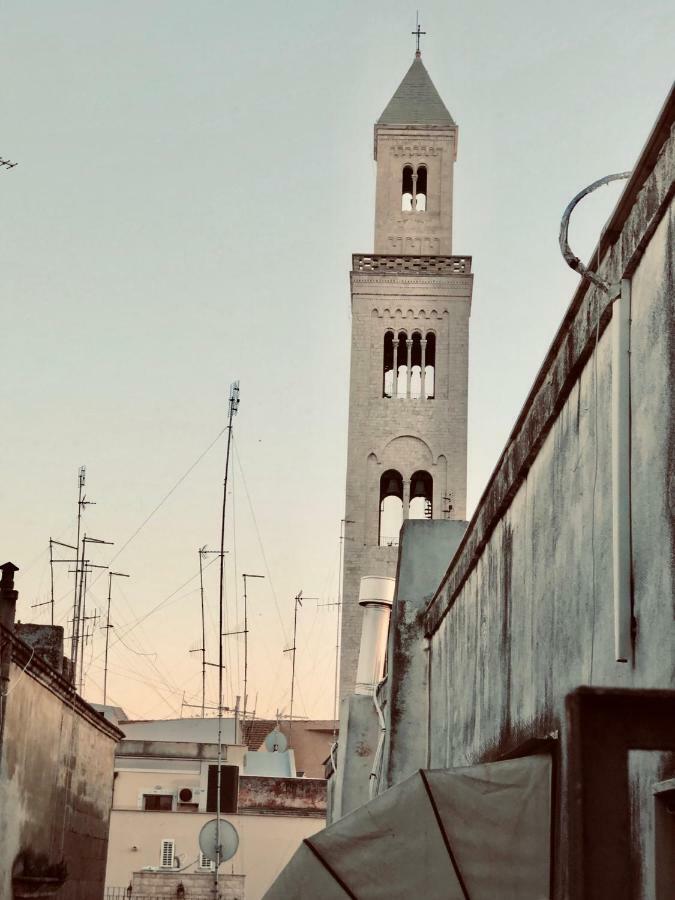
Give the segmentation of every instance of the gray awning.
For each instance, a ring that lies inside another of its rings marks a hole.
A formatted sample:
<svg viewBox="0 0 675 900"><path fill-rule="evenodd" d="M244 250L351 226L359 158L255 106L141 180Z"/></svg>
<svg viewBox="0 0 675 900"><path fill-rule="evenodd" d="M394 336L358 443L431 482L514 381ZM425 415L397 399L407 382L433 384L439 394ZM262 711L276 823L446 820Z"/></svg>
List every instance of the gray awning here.
<svg viewBox="0 0 675 900"><path fill-rule="evenodd" d="M551 758L545 754L465 768L420 771L314 836L306 839L267 893L264 900L307 900L311 898L371 900L418 897L428 900L541 900L550 894Z"/></svg>

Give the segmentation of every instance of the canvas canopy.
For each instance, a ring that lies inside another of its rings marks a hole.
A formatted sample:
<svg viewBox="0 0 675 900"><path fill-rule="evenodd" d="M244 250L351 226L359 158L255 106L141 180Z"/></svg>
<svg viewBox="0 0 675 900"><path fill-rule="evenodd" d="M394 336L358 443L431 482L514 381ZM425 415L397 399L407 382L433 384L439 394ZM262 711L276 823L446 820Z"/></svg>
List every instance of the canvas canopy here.
<svg viewBox="0 0 675 900"><path fill-rule="evenodd" d="M307 837L267 893L264 900L347 900L387 900L416 897L435 900L546 900L550 893L551 759L549 755L535 755L501 762L446 770L422 770L315 835Z"/></svg>

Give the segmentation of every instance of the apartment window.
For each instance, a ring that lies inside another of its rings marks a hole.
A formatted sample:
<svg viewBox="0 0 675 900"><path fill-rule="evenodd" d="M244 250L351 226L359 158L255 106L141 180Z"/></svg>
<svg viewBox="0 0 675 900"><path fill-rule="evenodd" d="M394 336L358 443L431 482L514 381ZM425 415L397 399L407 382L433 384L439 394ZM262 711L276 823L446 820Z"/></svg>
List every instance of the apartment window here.
<svg viewBox="0 0 675 900"><path fill-rule="evenodd" d="M143 809L147 811L171 811L173 807L173 795L167 794L145 794L143 797Z"/></svg>
<svg viewBox="0 0 675 900"><path fill-rule="evenodd" d="M160 856L160 868L175 868L175 841L172 839L163 839L161 843Z"/></svg>
<svg viewBox="0 0 675 900"><path fill-rule="evenodd" d="M238 808L238 784L239 770L237 766L226 765L221 767L220 813L236 813ZM218 766L210 764L208 774L206 812L216 812Z"/></svg>

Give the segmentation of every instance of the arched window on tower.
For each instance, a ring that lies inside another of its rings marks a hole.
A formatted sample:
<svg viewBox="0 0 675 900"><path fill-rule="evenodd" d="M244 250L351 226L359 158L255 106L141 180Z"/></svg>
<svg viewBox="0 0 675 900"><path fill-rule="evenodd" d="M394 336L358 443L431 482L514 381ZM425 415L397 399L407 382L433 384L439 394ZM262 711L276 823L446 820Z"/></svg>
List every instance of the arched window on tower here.
<svg viewBox="0 0 675 900"><path fill-rule="evenodd" d="M401 398L406 398L407 394L407 376L408 372L407 365L407 341L408 337L406 331L401 331L398 335L397 360L397 377L396 390L394 396Z"/></svg>
<svg viewBox="0 0 675 900"><path fill-rule="evenodd" d="M422 335L418 332L414 332L412 336L411 363L410 397L413 399L419 399L422 395L421 372L422 357L421 350Z"/></svg>
<svg viewBox="0 0 675 900"><path fill-rule="evenodd" d="M395 365L394 360L394 333L388 330L384 336L383 369L383 397L390 398L394 396L395 379L394 374Z"/></svg>
<svg viewBox="0 0 675 900"><path fill-rule="evenodd" d="M400 530L403 520L403 483L401 474L394 470L386 470L380 479L379 503L380 507L379 524L379 546L394 546L398 544Z"/></svg>
<svg viewBox="0 0 675 900"><path fill-rule="evenodd" d="M418 212L422 212L426 211L427 205L427 168L424 164L417 167L417 174L415 188L415 196L414 209Z"/></svg>
<svg viewBox="0 0 675 900"><path fill-rule="evenodd" d="M424 349L424 365L423 396L427 399L433 399L435 396L435 387L436 365L435 355L436 347L436 338L434 332L428 332L426 336L426 345Z"/></svg>
<svg viewBox="0 0 675 900"><path fill-rule="evenodd" d="M406 165L403 169L402 180L401 211L411 211L413 208L413 169L411 165Z"/></svg>
<svg viewBox="0 0 675 900"><path fill-rule="evenodd" d="M433 481L431 475L425 471L417 471L411 476L410 490L409 519L432 519L433 489Z"/></svg>

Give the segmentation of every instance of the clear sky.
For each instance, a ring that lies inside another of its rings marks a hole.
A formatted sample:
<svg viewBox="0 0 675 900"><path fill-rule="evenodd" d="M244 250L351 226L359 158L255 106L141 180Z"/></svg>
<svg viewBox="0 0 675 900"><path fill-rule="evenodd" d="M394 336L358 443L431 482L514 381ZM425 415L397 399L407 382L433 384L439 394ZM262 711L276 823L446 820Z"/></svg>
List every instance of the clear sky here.
<svg viewBox="0 0 675 900"><path fill-rule="evenodd" d="M120 0L4 0L0 5L0 155L20 164L0 174L0 297L2 302L0 556L19 565L20 619L48 622L49 607L29 608L49 598L48 538L73 540L78 466L87 465L86 532L116 544L91 555L108 563L225 425L229 382L241 379L228 533L228 628L242 629L242 572L266 574L266 580L249 582L250 640L249 695L259 714L288 708L293 597L298 590L329 604L337 597L339 523L343 515L348 391L350 253L372 251L374 192L372 126L413 60L415 7L398 0L335 3ZM574 194L599 176L631 168L671 84L675 54L675 11L671 0L571 2L433 2L421 9L423 61L460 130L455 186L454 253L472 255L475 280L470 349L469 509L476 505L574 289L577 277L563 265L556 243L561 212ZM114 582L109 695L136 718L179 715L182 701L200 702L200 622L197 548L217 546L224 448L222 437L112 563L132 578ZM311 600L299 611L297 714L332 715L336 608ZM575 219L571 239L580 256L589 253L620 188L590 198ZM101 700L103 632L99 628L87 649L86 698ZM240 636L228 638L227 703L241 691L243 648ZM206 571L208 656L216 660L216 564ZM64 563L56 568L56 622L65 623L72 611L71 578ZM91 608L104 608L108 578L100 577L89 593ZM216 702L214 669L209 669L209 702Z"/></svg>

